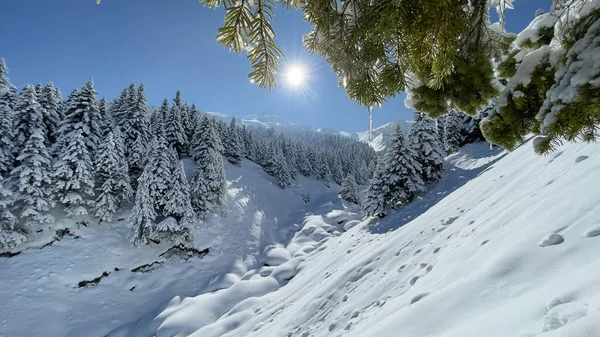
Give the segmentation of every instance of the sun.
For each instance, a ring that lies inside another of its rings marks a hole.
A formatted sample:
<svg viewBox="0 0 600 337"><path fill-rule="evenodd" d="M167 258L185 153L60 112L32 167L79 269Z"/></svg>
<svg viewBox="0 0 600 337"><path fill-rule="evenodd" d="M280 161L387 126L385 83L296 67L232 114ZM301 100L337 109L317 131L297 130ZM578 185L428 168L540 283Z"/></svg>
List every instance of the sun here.
<svg viewBox="0 0 600 337"><path fill-rule="evenodd" d="M291 86L295 87L299 87L303 85L306 80L306 74L304 70L301 66L296 64L297 65L290 65L287 70L285 76L287 81Z"/></svg>

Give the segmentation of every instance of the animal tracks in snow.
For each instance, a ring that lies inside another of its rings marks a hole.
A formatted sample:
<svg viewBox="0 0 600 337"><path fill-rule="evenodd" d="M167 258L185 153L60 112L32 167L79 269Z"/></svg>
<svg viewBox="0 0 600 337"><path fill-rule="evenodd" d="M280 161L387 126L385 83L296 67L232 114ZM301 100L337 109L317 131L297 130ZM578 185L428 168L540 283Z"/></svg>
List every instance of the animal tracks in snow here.
<svg viewBox="0 0 600 337"><path fill-rule="evenodd" d="M551 233L542 238L543 239L539 242L540 247L545 247L560 244L564 242L564 238L559 234L555 233Z"/></svg>

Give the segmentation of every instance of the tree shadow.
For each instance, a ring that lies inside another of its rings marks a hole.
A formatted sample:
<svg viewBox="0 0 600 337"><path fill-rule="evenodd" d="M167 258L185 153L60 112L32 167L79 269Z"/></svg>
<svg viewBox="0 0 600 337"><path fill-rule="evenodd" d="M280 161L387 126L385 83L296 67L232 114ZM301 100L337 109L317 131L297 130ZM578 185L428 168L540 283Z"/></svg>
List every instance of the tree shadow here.
<svg viewBox="0 0 600 337"><path fill-rule="evenodd" d="M392 212L369 227L368 231L373 234L382 234L393 231L405 225L421 215L448 196L453 192L492 167L498 161L508 153L500 154L504 150L498 147L494 149L485 151L485 153L479 150L461 154L464 156L468 156L472 159L482 159L486 157L495 157L494 159L480 166L470 169L465 169L458 167L446 161L443 178L424 195L418 198L402 208Z"/></svg>

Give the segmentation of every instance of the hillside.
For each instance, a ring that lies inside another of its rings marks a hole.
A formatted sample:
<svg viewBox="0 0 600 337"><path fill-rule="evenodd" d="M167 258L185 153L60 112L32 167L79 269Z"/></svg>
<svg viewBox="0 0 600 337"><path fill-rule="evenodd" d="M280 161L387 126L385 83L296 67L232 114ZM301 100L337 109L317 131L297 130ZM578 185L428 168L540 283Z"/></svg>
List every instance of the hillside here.
<svg viewBox="0 0 600 337"><path fill-rule="evenodd" d="M133 248L129 242L128 213L119 215L115 222L98 224L96 219L88 219L88 226L78 226L74 221L64 218L56 220L58 225L69 229L73 233L44 247L52 239L51 234L42 234L17 256L0 256L0 298L11 300L0 307L0 336L13 337L38 336L103 336L119 326L136 322L141 315L154 314L175 296L189 296L230 286L249 270L257 268L274 257L264 252L277 252L276 246L289 242L307 214L320 214L341 206L337 194L339 187L333 183L329 189L323 183L300 176L293 186L284 190L275 185L273 178L265 173L257 164L244 160L240 168L226 163L226 174L228 183L227 216L215 215L205 221L196 233L195 247L201 250L209 247L209 255L187 259L159 256L171 247L165 244ZM79 287L79 282L101 277L104 271L108 274L97 283ZM193 164L186 159L187 176L191 176ZM313 199L306 204L302 197L303 191ZM149 265L134 272L132 270L145 265Z"/></svg>
<svg viewBox="0 0 600 337"><path fill-rule="evenodd" d="M467 336L495 336L600 337L600 292L597 285L600 281L600 257L598 247L600 236L600 192L594 188L600 179L600 144L565 144L549 157L535 156L529 142L510 153L489 149L486 144L469 145L450 158L444 178L427 196L377 222L368 219L361 223L344 218L334 222L327 216L307 217L300 233L309 233L332 224L343 223L348 231L340 235L326 235L309 254L298 254L278 267L262 267L247 274L230 288L214 293L186 299L174 298L157 317L147 317L129 329L117 331L110 336L303 336ZM287 283L290 273L283 279L276 274L291 268L298 273ZM287 249L292 253L298 245L288 245Z"/></svg>

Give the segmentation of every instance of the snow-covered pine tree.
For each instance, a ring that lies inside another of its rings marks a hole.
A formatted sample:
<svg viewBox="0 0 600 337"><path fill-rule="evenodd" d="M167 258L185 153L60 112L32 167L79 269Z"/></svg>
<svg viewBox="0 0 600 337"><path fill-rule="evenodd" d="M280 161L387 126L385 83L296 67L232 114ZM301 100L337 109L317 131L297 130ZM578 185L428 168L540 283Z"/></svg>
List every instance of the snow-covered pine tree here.
<svg viewBox="0 0 600 337"><path fill-rule="evenodd" d="M97 185L99 185L99 194L95 201L94 210L94 216L98 218L102 221L110 222L118 210L122 202L130 199L133 193L130 183L127 164L124 151L123 140L118 129L109 131L104 141L98 149L95 161L96 168L95 177Z"/></svg>
<svg viewBox="0 0 600 337"><path fill-rule="evenodd" d="M88 214L86 207L94 204L90 198L94 196L94 180L91 156L80 128L72 131L63 135L62 143L66 146L58 154L57 160L54 166L53 178L55 179L55 194L61 204L65 206L64 211L71 217Z"/></svg>
<svg viewBox="0 0 600 337"><path fill-rule="evenodd" d="M377 161L372 179L370 180L365 199L362 203L361 206L363 213L370 216L379 217L385 216L391 208L390 201L391 199L388 181L390 177L386 169L386 164L381 156Z"/></svg>
<svg viewBox="0 0 600 337"><path fill-rule="evenodd" d="M10 232L15 230L16 218L11 211L11 208L14 202L14 196L12 192L5 184L4 178L0 174L0 233L5 232ZM0 248L4 245L0 239L0 241Z"/></svg>
<svg viewBox="0 0 600 337"><path fill-rule="evenodd" d="M167 143L174 147L178 154L180 158L186 153L187 141L187 137L185 127L182 122L181 99L181 94L178 90L169 111L168 118L165 123L165 131Z"/></svg>
<svg viewBox="0 0 600 337"><path fill-rule="evenodd" d="M327 158L324 152L319 152L321 153L316 153L316 178L325 182L327 186L329 186L328 184L331 180L331 171L329 167Z"/></svg>
<svg viewBox="0 0 600 337"><path fill-rule="evenodd" d="M297 166L300 174L301 174L306 177L308 177L312 176L313 171L312 166L308 158L307 154L307 150L305 147L298 144L296 148L297 148L296 152Z"/></svg>
<svg viewBox="0 0 600 337"><path fill-rule="evenodd" d="M150 174L144 169L141 175L138 179L137 188L135 196L135 203L129 219L130 221L129 227L131 228L131 241L134 246L140 246L146 244L151 233L157 215L154 206L155 202L149 193L149 186L152 178Z"/></svg>
<svg viewBox="0 0 600 337"><path fill-rule="evenodd" d="M359 189L357 184L353 175L350 174L344 178L341 184L340 192L339 193L339 197L343 200L350 203L359 204Z"/></svg>
<svg viewBox="0 0 600 337"><path fill-rule="evenodd" d="M130 87L126 88L121 92L120 96L114 99L110 106L110 110L109 115L112 117L114 125L120 127L124 132L124 127L126 122L128 109L127 105L128 101L127 99L130 92L131 85ZM133 89L135 89L135 85L134 87L132 83Z"/></svg>
<svg viewBox="0 0 600 337"><path fill-rule="evenodd" d="M213 210L217 207L223 204L226 191L226 184L223 160L218 149L222 149L222 145L213 123L212 118L204 118L203 122L197 130L194 138L195 142L193 150L193 156L196 163L196 170L192 182L192 205L195 212L199 215Z"/></svg>
<svg viewBox="0 0 600 337"><path fill-rule="evenodd" d="M235 165L239 165L241 161L241 154L240 141L236 125L236 120L234 116L231 121L229 126L226 130L226 136L223 140L224 150L224 156L231 164Z"/></svg>
<svg viewBox="0 0 600 337"><path fill-rule="evenodd" d="M369 171L368 166L364 160L363 160L358 168L357 173L357 183L361 185L368 183L371 178L371 176L369 176Z"/></svg>
<svg viewBox="0 0 600 337"><path fill-rule="evenodd" d="M339 185L341 185L344 179L344 174L343 172L341 160L338 155L332 153L333 157L333 162L331 168L331 176L334 182L338 184Z"/></svg>
<svg viewBox="0 0 600 337"><path fill-rule="evenodd" d="M50 148L56 141L57 131L59 129L61 121L61 115L60 111L61 107L61 102L58 101L57 92L58 88L55 88L52 82L40 89L40 91L37 96L39 97L39 102L43 110L43 118L45 127L46 135L48 142L47 146Z"/></svg>
<svg viewBox="0 0 600 337"><path fill-rule="evenodd" d="M296 149L291 139L287 139L283 138L282 141L283 145L282 147L284 156L286 160L291 178L292 180L296 179L299 170L296 165L297 161L297 156Z"/></svg>
<svg viewBox="0 0 600 337"><path fill-rule="evenodd" d="M171 156L173 160L171 170L172 175L170 179L172 183L164 198L165 202L163 213L164 216L173 216L179 223L186 216L193 216L194 212L192 208L190 187L187 179L183 165L183 164L173 153Z"/></svg>
<svg viewBox="0 0 600 337"><path fill-rule="evenodd" d="M196 171L192 181L192 205L195 212L199 215L213 210L223 204L226 192L226 186L225 175L222 156L215 149L210 149L206 154L203 161L200 165L196 164Z"/></svg>
<svg viewBox="0 0 600 337"><path fill-rule="evenodd" d="M444 147L447 154L451 154L458 151L460 149L460 145L462 141L461 128L462 130L462 120L463 114L455 111L451 111L445 116L444 121Z"/></svg>
<svg viewBox="0 0 600 337"><path fill-rule="evenodd" d="M284 156L280 147L275 147L275 155L273 160L270 165L271 174L276 180L277 185L283 189L284 189L291 185L292 178L290 172L287 160Z"/></svg>
<svg viewBox="0 0 600 337"><path fill-rule="evenodd" d="M98 103L96 99L96 91L91 77L88 81L79 91L75 90L70 94L65 106L65 118L61 123L57 133L57 140L54 149L55 156L59 156L69 145L68 140L79 132L88 150L89 154L93 157L98 146L102 140L102 131L101 126L103 121L98 108Z"/></svg>
<svg viewBox="0 0 600 337"><path fill-rule="evenodd" d="M148 190L149 196L154 202L154 208L160 211L162 210L165 204L165 199L172 183L172 174L171 170L172 166L172 154L164 139L160 137L154 140L151 144L150 149L149 158L144 170L148 180Z"/></svg>
<svg viewBox="0 0 600 337"><path fill-rule="evenodd" d="M414 117L414 122L411 127L408 137L409 146L413 151L415 160L421 165L421 176L425 183L430 183L438 181L441 177L444 163L444 148L437 131L435 121L419 112L415 112Z"/></svg>
<svg viewBox="0 0 600 337"><path fill-rule="evenodd" d="M5 89L5 90L0 89L0 176L8 177L9 172L14 168L14 161L15 157L13 153L14 144L13 135L14 130L13 127L14 114L12 108L16 99L13 91ZM0 79L2 75L0 71Z"/></svg>
<svg viewBox="0 0 600 337"><path fill-rule="evenodd" d="M218 153L223 153L223 145L215 125L216 121L212 118L208 117L204 117L201 124L196 130L194 137L194 142L192 148L192 156L197 165L201 164L205 157L207 157L210 149L214 150Z"/></svg>
<svg viewBox="0 0 600 337"><path fill-rule="evenodd" d="M195 104L192 104L189 111L189 116L187 124L185 125L186 129L186 133L188 142L188 153L191 154L193 150L192 149L192 145L195 131L197 127L201 124L202 120L200 112L197 108Z"/></svg>
<svg viewBox="0 0 600 337"><path fill-rule="evenodd" d="M10 84L8 77L5 75L9 72L4 58L0 58L0 93L8 88Z"/></svg>
<svg viewBox="0 0 600 337"><path fill-rule="evenodd" d="M137 90L133 84L128 89L127 97L126 99L128 107L127 113L124 125L124 133L125 147L127 151L127 159L129 167L130 177L132 181L137 183L137 178L144 167L147 153L147 146L151 139L150 130L150 124L149 117L147 113L146 97L143 84L141 83Z"/></svg>
<svg viewBox="0 0 600 337"><path fill-rule="evenodd" d="M16 165L10 175L11 184L15 192L15 202L18 218L25 221L25 227L22 231L28 231L30 226L37 224L52 223L55 219L48 213L53 205L52 199L51 158L46 143L41 107L36 100L36 94L34 88L30 85L25 85L19 96L13 111L27 117L27 129L22 127L20 137L27 136L20 154L16 158Z"/></svg>
<svg viewBox="0 0 600 337"><path fill-rule="evenodd" d="M422 168L420 164L415 160L413 151L408 145L406 141L399 125L398 125L394 136L384 158L386 168L389 178L388 183L391 199L389 201L394 208L401 206L413 200L416 195L425 191L425 186L420 174Z"/></svg>
<svg viewBox="0 0 600 337"><path fill-rule="evenodd" d="M111 115L111 109L109 109L108 104L104 96L98 103L99 114L102 116L102 122L100 126L102 135L102 140L104 140L111 131L115 129L115 124L112 116Z"/></svg>
<svg viewBox="0 0 600 337"><path fill-rule="evenodd" d="M164 99L161 104L158 110L153 113L151 117L151 130L154 135L159 132L166 134L165 127L165 121L168 121L169 115L169 103L167 99Z"/></svg>

